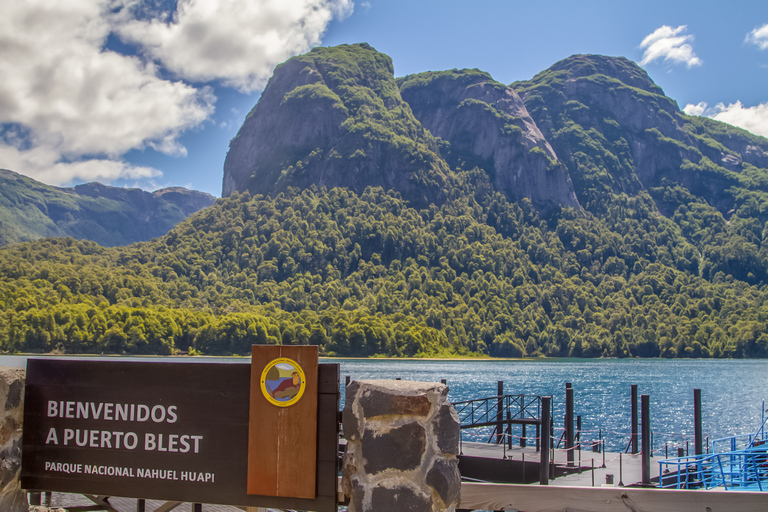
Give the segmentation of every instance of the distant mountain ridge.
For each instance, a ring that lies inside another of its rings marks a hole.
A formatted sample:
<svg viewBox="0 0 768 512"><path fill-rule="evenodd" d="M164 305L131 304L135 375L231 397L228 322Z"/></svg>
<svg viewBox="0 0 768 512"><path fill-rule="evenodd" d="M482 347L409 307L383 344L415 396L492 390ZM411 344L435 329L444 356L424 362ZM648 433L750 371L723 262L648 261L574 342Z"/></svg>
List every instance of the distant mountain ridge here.
<svg viewBox="0 0 768 512"><path fill-rule="evenodd" d="M0 246L47 237L69 237L93 241L104 246L124 245L164 235L176 224L190 215L215 203L215 198L209 194L177 187L162 189L150 193L142 190L106 186L99 183L89 183L67 188L49 186L9 170L0 169Z"/></svg>
<svg viewBox="0 0 768 512"><path fill-rule="evenodd" d="M668 189L679 187L723 213L738 208L746 193L768 190L744 174L768 168L768 140L710 119L686 116L641 67L625 58L574 54L528 80L505 86L478 69L420 73L395 79L391 59L364 43L315 49L280 65L235 138L225 159L222 196L245 191L255 194L274 194L291 187L344 186L360 194L370 185L395 190L416 207L439 203L451 195L457 182L457 173L477 167L486 173L494 188L515 202L527 197L539 210L556 211L561 207L586 208L594 213L605 213L612 199L604 194L651 194L665 215L672 215L681 204Z"/></svg>

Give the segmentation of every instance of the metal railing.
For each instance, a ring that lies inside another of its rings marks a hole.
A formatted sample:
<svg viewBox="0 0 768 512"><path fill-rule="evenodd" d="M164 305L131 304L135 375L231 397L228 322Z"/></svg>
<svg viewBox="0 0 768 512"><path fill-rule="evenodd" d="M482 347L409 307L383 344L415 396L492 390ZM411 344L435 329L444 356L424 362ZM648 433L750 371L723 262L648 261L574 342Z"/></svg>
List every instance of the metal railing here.
<svg viewBox="0 0 768 512"><path fill-rule="evenodd" d="M541 413L541 396L527 395L502 395L453 403L458 416L460 424L462 429L497 425L501 423L522 423L535 424L540 423Z"/></svg>
<svg viewBox="0 0 768 512"><path fill-rule="evenodd" d="M768 445L764 444L741 450L667 459L660 461L659 487L683 489L701 488L710 489L720 487L725 489L754 490L762 491L768 489Z"/></svg>

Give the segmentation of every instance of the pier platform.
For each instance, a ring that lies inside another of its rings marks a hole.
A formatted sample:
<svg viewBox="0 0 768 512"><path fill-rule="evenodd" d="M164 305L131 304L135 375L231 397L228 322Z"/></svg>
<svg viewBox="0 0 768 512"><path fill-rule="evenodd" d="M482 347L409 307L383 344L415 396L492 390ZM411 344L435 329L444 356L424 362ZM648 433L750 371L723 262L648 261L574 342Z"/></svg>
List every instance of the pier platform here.
<svg viewBox="0 0 768 512"><path fill-rule="evenodd" d="M548 486L593 486L597 487L610 486L640 486L642 481L642 462L640 454L628 454L613 452L574 451L574 465L568 466L567 450L554 448L552 462L554 478L550 478ZM464 479L468 481L479 481L499 483L522 483L538 485L540 453L532 446L524 447L514 446L510 448L500 444L473 442L461 442L460 470ZM657 458L651 457L650 472L651 479L658 479L659 466L656 462ZM613 484L607 484L606 475L613 475Z"/></svg>

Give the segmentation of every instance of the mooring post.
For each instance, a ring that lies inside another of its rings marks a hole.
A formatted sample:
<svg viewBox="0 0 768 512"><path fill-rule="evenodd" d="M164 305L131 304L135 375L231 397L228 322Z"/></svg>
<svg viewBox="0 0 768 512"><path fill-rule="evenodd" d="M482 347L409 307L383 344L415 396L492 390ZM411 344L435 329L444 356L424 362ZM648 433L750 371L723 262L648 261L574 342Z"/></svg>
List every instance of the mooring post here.
<svg viewBox="0 0 768 512"><path fill-rule="evenodd" d="M526 439L526 424L524 423L520 426L522 426L522 433L520 441L520 447L526 447L527 440ZM525 420L524 408L524 404L525 400L524 396L521 396L520 403L520 418Z"/></svg>
<svg viewBox="0 0 768 512"><path fill-rule="evenodd" d="M511 411L507 410L506 415L507 425L505 430L506 438L506 444L511 451L512 447L512 443L511 422Z"/></svg>
<svg viewBox="0 0 768 512"><path fill-rule="evenodd" d="M348 374L345 378L345 387L348 386L351 380L351 378Z"/></svg>
<svg viewBox="0 0 768 512"><path fill-rule="evenodd" d="M503 381L499 380L497 383L497 422L496 431L498 435L497 443L504 442L503 413L503 402L504 388Z"/></svg>
<svg viewBox="0 0 768 512"><path fill-rule="evenodd" d="M574 445L574 421L573 388L571 387L571 383L566 383L566 402L565 425L565 447L567 454L567 466L574 466L574 455L573 451Z"/></svg>
<svg viewBox="0 0 768 512"><path fill-rule="evenodd" d="M702 419L701 394L701 389L694 389L694 421L695 443L695 455L702 455L704 451L703 446Z"/></svg>
<svg viewBox="0 0 768 512"><path fill-rule="evenodd" d="M650 471L651 440L649 399L649 395L641 395L642 435L642 485L651 486Z"/></svg>
<svg viewBox="0 0 768 512"><path fill-rule="evenodd" d="M540 485L548 485L549 478L550 452L550 431L549 427L550 421L551 399L550 397L542 397L541 400L542 405L541 416L541 422L542 426L541 431L540 470Z"/></svg>
<svg viewBox="0 0 768 512"><path fill-rule="evenodd" d="M582 427L582 416L577 414L576 440L576 443L579 448L579 450L581 449L580 440L580 435Z"/></svg>
<svg viewBox="0 0 768 512"><path fill-rule="evenodd" d="M631 453L635 454L638 453L638 412L637 408L638 396L638 385L634 384L631 387Z"/></svg>

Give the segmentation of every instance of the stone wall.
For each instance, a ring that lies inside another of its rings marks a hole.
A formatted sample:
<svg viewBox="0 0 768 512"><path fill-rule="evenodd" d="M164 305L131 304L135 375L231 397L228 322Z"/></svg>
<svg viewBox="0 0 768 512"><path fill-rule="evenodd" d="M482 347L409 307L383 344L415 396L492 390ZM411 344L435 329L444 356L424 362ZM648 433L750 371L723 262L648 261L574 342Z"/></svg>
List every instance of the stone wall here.
<svg viewBox="0 0 768 512"><path fill-rule="evenodd" d="M24 370L19 368L0 367L0 512L26 512L28 508L25 494L21 490L19 484L19 477L21 466L21 454L23 411L23 398L25 378Z"/></svg>
<svg viewBox="0 0 768 512"><path fill-rule="evenodd" d="M458 416L446 396L449 389L443 384L403 381L369 380L351 382L346 389L346 399L343 415L343 429L347 444L342 475L343 490L350 499L349 512L377 512L382 511L423 512L454 511L460 499L460 477L457 460L460 433Z"/></svg>

